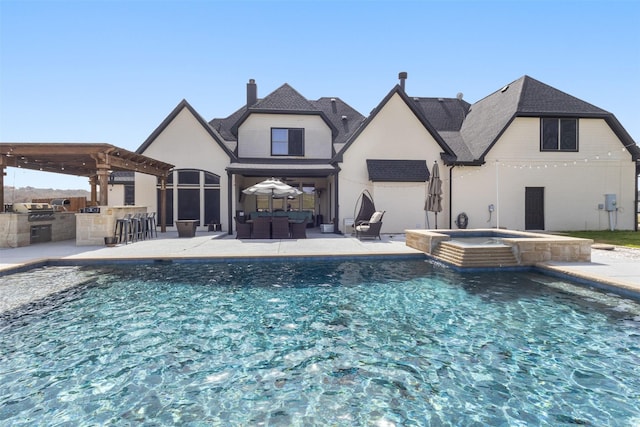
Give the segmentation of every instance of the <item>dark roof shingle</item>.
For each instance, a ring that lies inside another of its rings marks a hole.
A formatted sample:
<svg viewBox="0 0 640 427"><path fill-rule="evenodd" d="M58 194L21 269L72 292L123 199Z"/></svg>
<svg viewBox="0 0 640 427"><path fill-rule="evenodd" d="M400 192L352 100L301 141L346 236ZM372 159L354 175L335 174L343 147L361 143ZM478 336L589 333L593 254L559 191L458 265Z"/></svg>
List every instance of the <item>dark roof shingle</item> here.
<svg viewBox="0 0 640 427"><path fill-rule="evenodd" d="M430 174L425 160L399 160L377 159L367 159L366 162L370 181L374 182L378 181L395 182L424 182L429 180Z"/></svg>

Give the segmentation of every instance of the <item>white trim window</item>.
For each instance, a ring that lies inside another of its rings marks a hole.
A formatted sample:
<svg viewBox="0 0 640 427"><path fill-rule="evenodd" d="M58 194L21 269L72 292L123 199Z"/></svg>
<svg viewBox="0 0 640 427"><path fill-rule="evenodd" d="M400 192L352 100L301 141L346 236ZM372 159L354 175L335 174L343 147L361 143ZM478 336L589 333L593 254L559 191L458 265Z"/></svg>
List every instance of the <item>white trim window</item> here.
<svg viewBox="0 0 640 427"><path fill-rule="evenodd" d="M271 156L304 156L304 128L271 128Z"/></svg>
<svg viewBox="0 0 640 427"><path fill-rule="evenodd" d="M540 151L559 151L578 152L578 120L573 118L541 118L541 132Z"/></svg>

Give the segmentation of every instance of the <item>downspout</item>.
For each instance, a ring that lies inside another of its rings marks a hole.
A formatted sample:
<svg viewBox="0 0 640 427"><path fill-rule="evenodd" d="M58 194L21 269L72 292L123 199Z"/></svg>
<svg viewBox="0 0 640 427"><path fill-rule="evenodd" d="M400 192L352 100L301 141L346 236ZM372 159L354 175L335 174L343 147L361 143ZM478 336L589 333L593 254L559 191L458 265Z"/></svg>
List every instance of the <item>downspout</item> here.
<svg viewBox="0 0 640 427"><path fill-rule="evenodd" d="M338 177L339 173L339 169L338 167L334 176L334 204L335 214L333 222L334 222L334 231L337 235L341 232L339 229L339 206L338 202L339 198L339 181Z"/></svg>
<svg viewBox="0 0 640 427"><path fill-rule="evenodd" d="M233 224L232 211L233 207L232 204L233 200L232 193L232 184L233 174L229 171L227 171L228 183L227 187L228 219L228 233L229 235L233 234Z"/></svg>
<svg viewBox="0 0 640 427"><path fill-rule="evenodd" d="M453 213L452 209L453 191L453 187L452 172L456 165L452 165L449 170L449 213L450 211L449 220L449 229L452 229L452 219Z"/></svg>
<svg viewBox="0 0 640 427"><path fill-rule="evenodd" d="M636 167L635 192L634 217L634 229L637 233L638 229L638 212L639 200L638 195L639 189L638 182L640 178L640 176L638 173L640 164L639 164L637 160Z"/></svg>

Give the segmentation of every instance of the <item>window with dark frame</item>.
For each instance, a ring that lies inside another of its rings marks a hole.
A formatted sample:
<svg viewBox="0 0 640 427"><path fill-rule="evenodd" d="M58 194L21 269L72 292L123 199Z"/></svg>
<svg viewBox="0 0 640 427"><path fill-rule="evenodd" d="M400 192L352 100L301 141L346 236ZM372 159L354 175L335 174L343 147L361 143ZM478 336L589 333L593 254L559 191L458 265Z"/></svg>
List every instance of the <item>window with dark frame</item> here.
<svg viewBox="0 0 640 427"><path fill-rule="evenodd" d="M541 143L540 147L541 151L578 151L578 120L570 118L543 118L541 121Z"/></svg>
<svg viewBox="0 0 640 427"><path fill-rule="evenodd" d="M220 177L210 172L193 169L182 169L174 171L168 174L166 185L166 198L167 202L166 221L168 225L173 224L174 218L173 213L174 203L178 209L178 219L196 219L201 221L201 225L214 224L220 224ZM160 203L161 179L157 178L157 199L158 203L157 210L160 219L162 213ZM200 218L200 210L201 200L204 200L204 218ZM174 188L177 188L177 199L174 201ZM174 172L177 178L174 180Z"/></svg>
<svg viewBox="0 0 640 427"><path fill-rule="evenodd" d="M304 128L271 128L271 155L276 156L304 156Z"/></svg>

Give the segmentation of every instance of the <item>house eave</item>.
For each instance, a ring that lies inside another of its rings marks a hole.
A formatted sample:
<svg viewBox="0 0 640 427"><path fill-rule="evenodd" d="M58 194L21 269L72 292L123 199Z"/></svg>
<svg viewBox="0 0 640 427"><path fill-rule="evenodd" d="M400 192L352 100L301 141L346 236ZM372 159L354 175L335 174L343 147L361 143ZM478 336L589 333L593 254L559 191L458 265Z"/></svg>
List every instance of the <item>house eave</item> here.
<svg viewBox="0 0 640 427"><path fill-rule="evenodd" d="M322 111L305 111L281 109L248 109L230 129L231 133L237 137L238 137L238 129L251 114L261 114L284 115L300 115L311 116L315 115L320 117L331 130L333 140L338 135L338 130Z"/></svg>

